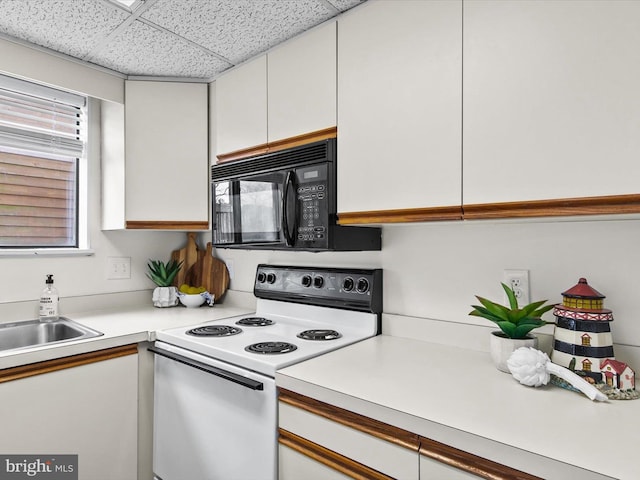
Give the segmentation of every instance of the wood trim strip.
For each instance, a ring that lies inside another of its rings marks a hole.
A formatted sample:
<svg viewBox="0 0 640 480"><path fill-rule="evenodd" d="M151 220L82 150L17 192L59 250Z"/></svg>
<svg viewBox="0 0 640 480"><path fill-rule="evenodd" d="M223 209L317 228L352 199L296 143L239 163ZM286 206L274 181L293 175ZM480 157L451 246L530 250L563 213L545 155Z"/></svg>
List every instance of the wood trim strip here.
<svg viewBox="0 0 640 480"><path fill-rule="evenodd" d="M337 127L330 127L325 129L324 129L296 136L268 143L268 153L274 152L306 144L337 137Z"/></svg>
<svg viewBox="0 0 640 480"><path fill-rule="evenodd" d="M442 206L444 207L420 208L387 210L352 212L343 212L338 214L338 224L344 225L357 224L388 223L403 223L414 222L441 221L462 220L463 216L462 206Z"/></svg>
<svg viewBox="0 0 640 480"><path fill-rule="evenodd" d="M250 157L264 154L268 152L268 144L262 144L256 146L227 153L217 155L217 163L221 163L229 161L239 160Z"/></svg>
<svg viewBox="0 0 640 480"><path fill-rule="evenodd" d="M126 229L133 229L164 230L209 230L209 225L208 221L126 221Z"/></svg>
<svg viewBox="0 0 640 480"><path fill-rule="evenodd" d="M463 216L465 220L470 219L523 218L528 217L544 217L590 215L629 214L640 213L640 194L621 195L543 200L463 205Z"/></svg>
<svg viewBox="0 0 640 480"><path fill-rule="evenodd" d="M469 453L424 437L420 437L420 454L434 460L464 471L484 479L493 480L544 480L540 477L535 476Z"/></svg>
<svg viewBox="0 0 640 480"><path fill-rule="evenodd" d="M308 440L283 429L279 429L279 443L288 447L334 470L358 480L392 480L393 478L369 467Z"/></svg>
<svg viewBox="0 0 640 480"><path fill-rule="evenodd" d="M138 353L137 344L130 344L122 346L60 358L0 370L0 383L6 382L65 369L130 355Z"/></svg>
<svg viewBox="0 0 640 480"><path fill-rule="evenodd" d="M461 206L429 207L421 208L351 212L342 212L338 214L338 223L342 225L359 224L424 222L439 221L494 219L595 215L636 214L640 213L640 194L623 195L526 201L478 204L468 204Z"/></svg>
<svg viewBox="0 0 640 480"><path fill-rule="evenodd" d="M283 139L223 154L217 155L218 163L242 159L262 154L275 152L286 149L318 141L337 137L337 126L327 128L315 131L296 136Z"/></svg>
<svg viewBox="0 0 640 480"><path fill-rule="evenodd" d="M298 408L375 437L403 447L413 451L418 451L420 446L419 437L418 435L400 428L333 406L306 396L282 388L278 388L279 394L279 400L294 407Z"/></svg>

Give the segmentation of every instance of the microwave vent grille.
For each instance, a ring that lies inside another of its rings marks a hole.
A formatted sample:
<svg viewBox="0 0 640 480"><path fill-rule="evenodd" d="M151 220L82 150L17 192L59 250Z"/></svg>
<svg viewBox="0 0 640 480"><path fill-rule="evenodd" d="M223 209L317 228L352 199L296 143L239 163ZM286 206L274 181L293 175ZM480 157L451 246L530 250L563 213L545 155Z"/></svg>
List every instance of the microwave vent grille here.
<svg viewBox="0 0 640 480"><path fill-rule="evenodd" d="M322 141L281 151L261 155L241 160L212 166L211 169L211 180L222 180L249 174L253 174L318 162L330 161L332 159L328 156L329 142L333 140Z"/></svg>

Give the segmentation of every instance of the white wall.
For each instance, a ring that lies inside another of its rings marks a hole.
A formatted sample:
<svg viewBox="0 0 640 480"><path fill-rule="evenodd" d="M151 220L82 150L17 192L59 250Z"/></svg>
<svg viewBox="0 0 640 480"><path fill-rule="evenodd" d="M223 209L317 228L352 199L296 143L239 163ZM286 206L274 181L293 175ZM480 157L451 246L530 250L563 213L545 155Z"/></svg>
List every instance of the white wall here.
<svg viewBox="0 0 640 480"><path fill-rule="evenodd" d="M384 312L464 323L487 325L484 320L468 316L475 294L502 301L501 281L503 269L526 269L530 271L531 300L547 299L553 304L561 301L561 293L576 284L580 277L586 277L591 285L606 296L605 307L613 311L615 321L611 324L615 343L640 346L640 274L640 220L577 221L545 221L507 222L485 221L432 224L391 225L383 226L383 248L382 252L330 253L218 250L214 253L225 260L232 259L235 273L230 288L251 292L256 265L260 262L305 265L380 267L384 269ZM554 320L550 312L545 318Z"/></svg>

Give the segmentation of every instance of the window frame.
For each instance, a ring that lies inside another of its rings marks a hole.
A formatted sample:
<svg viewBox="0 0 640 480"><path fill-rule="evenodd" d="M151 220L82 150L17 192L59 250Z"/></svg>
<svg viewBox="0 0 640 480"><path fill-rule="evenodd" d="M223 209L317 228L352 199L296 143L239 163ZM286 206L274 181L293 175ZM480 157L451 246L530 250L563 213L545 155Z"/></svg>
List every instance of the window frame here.
<svg viewBox="0 0 640 480"><path fill-rule="evenodd" d="M91 255L95 252L89 246L89 220L88 216L89 206L89 162L93 155L91 144L93 126L92 125L92 99L87 96L73 93L58 88L48 87L29 80L23 80L3 74L10 81L15 80L17 85L29 84L35 94L43 89L56 91L85 99L85 103L83 107L84 125L84 145L82 156L76 158L76 177L75 181L76 195L75 215L76 245L60 247L54 246L27 246L23 247L11 246L0 246L0 257L45 256L78 256ZM22 91L19 87L16 91Z"/></svg>

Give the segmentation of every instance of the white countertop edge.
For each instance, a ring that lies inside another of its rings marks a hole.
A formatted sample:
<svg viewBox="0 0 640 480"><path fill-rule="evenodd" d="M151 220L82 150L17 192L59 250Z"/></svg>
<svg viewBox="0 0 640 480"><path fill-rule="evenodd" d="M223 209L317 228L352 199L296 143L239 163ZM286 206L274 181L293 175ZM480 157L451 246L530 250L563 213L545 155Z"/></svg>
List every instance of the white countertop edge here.
<svg viewBox="0 0 640 480"><path fill-rule="evenodd" d="M509 375L495 370L487 353L413 340L382 335L281 370L276 375L276 382L279 386L393 425L501 463L509 457L509 466L549 479L567 479L559 473L565 469L578 468L583 470L581 478L615 478L630 479L637 478L637 470L630 454L634 447L639 401L592 402L582 395L553 386L538 389L521 386ZM447 372L432 373L427 366L436 364ZM498 404L496 399L503 399L505 408ZM584 441L595 447L584 449ZM600 435L589 428L599 429Z"/></svg>

